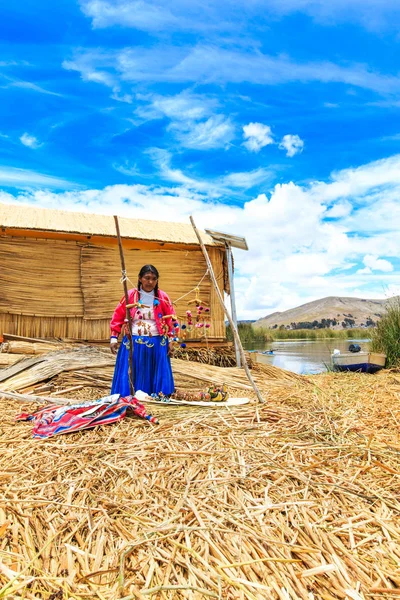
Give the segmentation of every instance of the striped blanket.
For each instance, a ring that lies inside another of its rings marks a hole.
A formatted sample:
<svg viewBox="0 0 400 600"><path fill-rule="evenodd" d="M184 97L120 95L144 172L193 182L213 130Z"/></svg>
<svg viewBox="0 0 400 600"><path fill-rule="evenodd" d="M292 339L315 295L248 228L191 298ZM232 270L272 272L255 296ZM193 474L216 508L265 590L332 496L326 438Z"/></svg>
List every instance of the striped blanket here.
<svg viewBox="0 0 400 600"><path fill-rule="evenodd" d="M129 413L143 418L158 425L158 420L147 413L145 408L134 396L122 397L117 393L94 401L68 405L48 405L32 413L22 413L16 416L16 420L35 421L32 433L33 437L46 438L65 433L69 433L102 425L106 425L120 421Z"/></svg>

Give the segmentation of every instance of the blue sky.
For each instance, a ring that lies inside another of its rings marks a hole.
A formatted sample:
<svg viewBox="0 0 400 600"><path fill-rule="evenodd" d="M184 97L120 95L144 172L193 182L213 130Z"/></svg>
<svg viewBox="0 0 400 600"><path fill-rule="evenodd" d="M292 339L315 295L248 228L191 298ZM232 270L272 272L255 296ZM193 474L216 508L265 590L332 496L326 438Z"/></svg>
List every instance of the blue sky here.
<svg viewBox="0 0 400 600"><path fill-rule="evenodd" d="M246 236L251 250L235 254L238 310L240 318L256 318L327 295L386 297L399 292L400 160L400 6L397 0L270 0L146 1L60 0L56 3L29 0L0 7L0 202L31 205L184 222L192 213L198 225Z"/></svg>

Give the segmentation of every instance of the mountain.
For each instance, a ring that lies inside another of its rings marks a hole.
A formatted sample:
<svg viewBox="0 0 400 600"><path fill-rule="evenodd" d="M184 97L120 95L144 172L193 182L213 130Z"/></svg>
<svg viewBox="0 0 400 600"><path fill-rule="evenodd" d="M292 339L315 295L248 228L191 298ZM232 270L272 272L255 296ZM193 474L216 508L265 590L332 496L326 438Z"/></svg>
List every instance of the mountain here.
<svg viewBox="0 0 400 600"><path fill-rule="evenodd" d="M290 325L293 323L321 321L321 319L330 319L338 321L335 328L341 328L343 320L348 319L353 320L352 326L359 326L371 324L371 319L374 323L380 318L385 309L386 304L388 300L375 300L347 297L329 296L300 306L283 312L275 312L260 319L254 323L255 327L271 328L275 326Z"/></svg>

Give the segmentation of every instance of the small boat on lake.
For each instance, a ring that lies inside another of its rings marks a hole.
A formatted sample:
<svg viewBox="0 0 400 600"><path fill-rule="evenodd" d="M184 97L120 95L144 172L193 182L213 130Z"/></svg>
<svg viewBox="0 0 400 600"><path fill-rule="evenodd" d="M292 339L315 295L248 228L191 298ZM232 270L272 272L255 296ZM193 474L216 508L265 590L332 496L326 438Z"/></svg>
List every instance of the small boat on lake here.
<svg viewBox="0 0 400 600"><path fill-rule="evenodd" d="M252 354L253 359L255 359L255 362L263 364L272 364L271 359L271 357L275 356L274 352L269 352L271 351L263 352L257 351Z"/></svg>
<svg viewBox="0 0 400 600"><path fill-rule="evenodd" d="M348 352L342 353L335 351L331 356L333 369L334 371L347 371L369 373L374 373L385 367L386 355L383 354L365 351L360 351L356 353L352 352Z"/></svg>

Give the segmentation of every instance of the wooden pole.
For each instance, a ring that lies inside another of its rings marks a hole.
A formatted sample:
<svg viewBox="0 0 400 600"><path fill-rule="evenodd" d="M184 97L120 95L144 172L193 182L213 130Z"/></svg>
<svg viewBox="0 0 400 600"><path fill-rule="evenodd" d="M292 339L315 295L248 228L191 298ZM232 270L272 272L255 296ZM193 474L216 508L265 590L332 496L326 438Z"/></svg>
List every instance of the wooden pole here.
<svg viewBox="0 0 400 600"><path fill-rule="evenodd" d="M128 324L129 336L128 334L130 344L128 357L129 363L128 375L129 379L130 391L131 395L134 395L133 376L133 356L132 319L130 309L126 308L126 319ZM123 250L122 243L119 226L118 217L114 216L120 255L122 277L122 281L124 290L125 301L126 307L127 307L129 303L127 281L127 277Z"/></svg>
<svg viewBox="0 0 400 600"><path fill-rule="evenodd" d="M218 285L207 250L205 247L200 235L195 224L192 216L190 216L190 220L199 242L210 274L211 279L215 288L218 298L230 325L232 330L236 345L239 350L244 368L249 381L255 392L260 403L264 403L265 402L261 395L259 390L249 370L241 341L236 327L225 305L224 300L220 291Z"/></svg>
<svg viewBox="0 0 400 600"><path fill-rule="evenodd" d="M230 290L231 314L232 319L234 323L236 330L237 328L237 318L235 296L234 284L233 263L232 252L231 245L226 241L226 255L228 267L228 274ZM241 360L240 351L235 339L235 353L237 365L240 369L241 365Z"/></svg>

